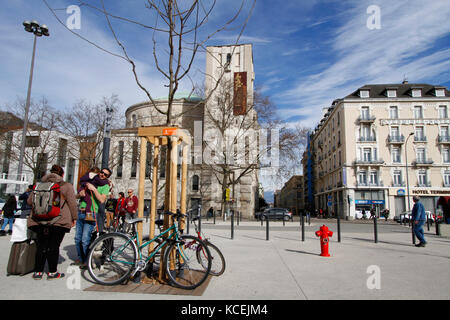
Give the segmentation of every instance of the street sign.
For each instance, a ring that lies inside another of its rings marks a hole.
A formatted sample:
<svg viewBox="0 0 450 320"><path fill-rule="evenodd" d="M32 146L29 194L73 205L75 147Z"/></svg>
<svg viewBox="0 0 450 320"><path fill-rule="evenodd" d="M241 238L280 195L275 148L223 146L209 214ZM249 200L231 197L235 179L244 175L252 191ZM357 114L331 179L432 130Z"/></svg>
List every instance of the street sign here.
<svg viewBox="0 0 450 320"><path fill-rule="evenodd" d="M230 201L230 188L226 188L225 193L225 197L226 199L224 200L229 201Z"/></svg>
<svg viewBox="0 0 450 320"><path fill-rule="evenodd" d="M333 203L330 201L328 201L327 204L330 208L331 207Z"/></svg>

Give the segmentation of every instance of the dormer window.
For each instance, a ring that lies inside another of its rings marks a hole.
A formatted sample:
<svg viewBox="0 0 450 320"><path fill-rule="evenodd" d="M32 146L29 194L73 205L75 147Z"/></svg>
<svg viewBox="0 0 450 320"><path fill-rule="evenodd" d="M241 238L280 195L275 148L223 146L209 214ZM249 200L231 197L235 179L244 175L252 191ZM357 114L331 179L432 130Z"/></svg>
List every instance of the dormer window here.
<svg viewBox="0 0 450 320"><path fill-rule="evenodd" d="M394 89L388 89L387 92L387 97L392 98L397 97L396 92L396 90Z"/></svg>
<svg viewBox="0 0 450 320"><path fill-rule="evenodd" d="M421 97L421 89L412 89L412 97Z"/></svg>
<svg viewBox="0 0 450 320"><path fill-rule="evenodd" d="M437 87L435 90L435 96L438 97L444 97L445 95L445 90L441 88L438 89Z"/></svg>
<svg viewBox="0 0 450 320"><path fill-rule="evenodd" d="M360 90L359 93L360 97L363 98L369 98L369 90Z"/></svg>

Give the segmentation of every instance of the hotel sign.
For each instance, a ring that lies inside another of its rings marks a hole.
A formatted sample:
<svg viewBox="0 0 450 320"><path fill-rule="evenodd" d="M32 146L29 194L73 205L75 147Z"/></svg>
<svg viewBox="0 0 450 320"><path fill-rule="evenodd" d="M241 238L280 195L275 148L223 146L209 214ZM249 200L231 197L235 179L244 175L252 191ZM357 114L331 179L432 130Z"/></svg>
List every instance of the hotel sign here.
<svg viewBox="0 0 450 320"><path fill-rule="evenodd" d="M450 124L450 119L380 119L380 124L383 125L418 125L416 124L425 125L435 125L446 124Z"/></svg>
<svg viewBox="0 0 450 320"><path fill-rule="evenodd" d="M450 195L450 189L444 190L436 190L430 189L432 190L422 189L416 189L411 191L412 194L421 195Z"/></svg>

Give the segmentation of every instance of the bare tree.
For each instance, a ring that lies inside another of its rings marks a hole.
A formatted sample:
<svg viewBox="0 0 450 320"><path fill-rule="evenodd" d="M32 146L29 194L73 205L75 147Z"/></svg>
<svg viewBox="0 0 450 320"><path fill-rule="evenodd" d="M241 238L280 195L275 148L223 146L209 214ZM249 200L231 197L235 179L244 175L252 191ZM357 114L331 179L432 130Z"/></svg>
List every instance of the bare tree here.
<svg viewBox="0 0 450 320"><path fill-rule="evenodd" d="M23 159L23 164L33 172L33 180L34 182L41 178L47 169L47 164L58 160L59 152L58 152L60 140L58 138L61 134L58 130L58 125L60 117L60 113L49 105L46 98L42 97L37 103L33 101L30 103L29 114L29 123L26 134L25 151ZM12 144L7 148L9 153L4 155L4 157L14 161L19 160L22 137L22 132L13 131L12 140L8 143ZM6 108L9 112L19 119L23 119L25 112L25 100L19 99L11 105L7 105ZM22 121L20 128L24 125ZM7 135L2 136L7 137Z"/></svg>

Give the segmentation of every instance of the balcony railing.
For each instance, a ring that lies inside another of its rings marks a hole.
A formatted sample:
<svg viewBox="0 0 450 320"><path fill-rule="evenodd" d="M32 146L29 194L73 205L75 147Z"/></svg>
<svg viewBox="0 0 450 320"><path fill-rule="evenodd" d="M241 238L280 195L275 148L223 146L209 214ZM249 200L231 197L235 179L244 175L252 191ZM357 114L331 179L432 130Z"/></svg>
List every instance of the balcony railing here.
<svg viewBox="0 0 450 320"><path fill-rule="evenodd" d="M374 142L376 141L376 137L375 136L371 136L367 137L362 136L358 138L358 141L361 142Z"/></svg>
<svg viewBox="0 0 450 320"><path fill-rule="evenodd" d="M430 159L415 159L412 163L412 165L416 165L414 166L420 165L418 166L423 165L431 165L435 162L433 160L429 158Z"/></svg>
<svg viewBox="0 0 450 320"><path fill-rule="evenodd" d="M388 135L388 142L391 143L404 143L405 139L404 135Z"/></svg>
<svg viewBox="0 0 450 320"><path fill-rule="evenodd" d="M376 119L377 118L373 115L361 115L358 117L358 121L361 122L374 122Z"/></svg>
<svg viewBox="0 0 450 320"><path fill-rule="evenodd" d="M380 165L384 164L384 160L382 159L372 159L366 160L362 159L358 159L354 161L355 166L356 165Z"/></svg>
<svg viewBox="0 0 450 320"><path fill-rule="evenodd" d="M403 181L404 182L396 183L394 182L392 183L392 187L406 187L406 183Z"/></svg>
<svg viewBox="0 0 450 320"><path fill-rule="evenodd" d="M450 143L450 135L439 135L438 138L438 142L441 143Z"/></svg>
<svg viewBox="0 0 450 320"><path fill-rule="evenodd" d="M414 142L427 142L427 140L426 136L414 136Z"/></svg>
<svg viewBox="0 0 450 320"><path fill-rule="evenodd" d="M365 182L367 183L361 182L357 182L356 185L358 187L383 187L384 185L383 181L378 181L380 182Z"/></svg>
<svg viewBox="0 0 450 320"><path fill-rule="evenodd" d="M431 187L431 182L427 182L425 183L417 183L417 187Z"/></svg>

